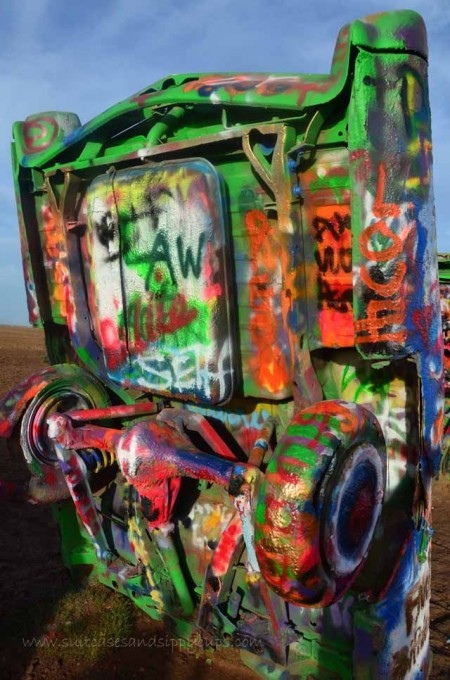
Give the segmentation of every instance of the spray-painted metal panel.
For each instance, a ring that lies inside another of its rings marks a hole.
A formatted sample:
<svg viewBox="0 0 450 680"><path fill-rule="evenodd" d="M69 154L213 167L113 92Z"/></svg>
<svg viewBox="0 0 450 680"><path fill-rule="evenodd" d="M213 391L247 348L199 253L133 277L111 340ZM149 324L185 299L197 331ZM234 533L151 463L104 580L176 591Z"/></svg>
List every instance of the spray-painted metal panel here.
<svg viewBox="0 0 450 680"><path fill-rule="evenodd" d="M95 308L93 314L109 377L121 384L139 386L161 394L179 395L203 402L216 403L229 399L233 386L233 336L230 324L229 300L226 271L227 249L219 178L213 167L201 159L161 164L114 172L96 178L87 191L88 236L90 255L90 278L95 291Z"/></svg>

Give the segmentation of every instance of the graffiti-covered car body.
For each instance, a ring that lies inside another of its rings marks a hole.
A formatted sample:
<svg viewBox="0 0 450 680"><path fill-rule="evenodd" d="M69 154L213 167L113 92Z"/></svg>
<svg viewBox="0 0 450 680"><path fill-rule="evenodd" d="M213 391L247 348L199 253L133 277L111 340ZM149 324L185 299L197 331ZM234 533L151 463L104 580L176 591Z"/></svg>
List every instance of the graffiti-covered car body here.
<svg viewBox="0 0 450 680"><path fill-rule="evenodd" d="M82 126L73 113L38 114L14 125L13 159L30 321L44 327L51 367L18 385L1 402L0 434L19 439L31 476L24 496L35 502L54 503L61 530L63 559L74 572L84 567L102 582L128 595L154 619L168 618L181 636L199 635L206 642L232 639L242 650L243 660L266 677L425 677L429 667L428 611L431 480L440 465L443 412L442 337L433 214L426 32L420 16L404 10L358 20L340 30L329 75L195 74L165 78Z"/></svg>

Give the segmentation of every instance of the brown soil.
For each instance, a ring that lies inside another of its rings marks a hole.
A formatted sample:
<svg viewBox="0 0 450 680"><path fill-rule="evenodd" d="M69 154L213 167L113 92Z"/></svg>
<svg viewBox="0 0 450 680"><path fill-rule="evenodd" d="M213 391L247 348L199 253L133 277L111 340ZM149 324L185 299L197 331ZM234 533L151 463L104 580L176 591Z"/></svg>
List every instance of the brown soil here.
<svg viewBox="0 0 450 680"><path fill-rule="evenodd" d="M68 665L61 658L49 659L34 649L25 648L21 639L44 635L60 598L71 586L60 559L57 531L50 510L42 507L8 502L3 504L3 514L0 526L0 679L50 680L56 678L61 680L108 679L159 678L163 680L203 680L207 678L249 680L256 676L240 662L238 653L233 650L222 650L214 655L183 650L171 651L170 647L136 648L114 648L87 673L75 664ZM450 570L450 523L446 522L446 500L450 494L450 476L434 484L434 534L432 559L431 644L434 656L431 679L447 680L450 676L450 589L448 585ZM0 326L0 396L24 377L47 365L42 332L34 329ZM4 440L0 440L0 480L22 481L24 473L22 461L9 455ZM162 624L153 622L138 611L133 637L154 640L163 645L166 638Z"/></svg>

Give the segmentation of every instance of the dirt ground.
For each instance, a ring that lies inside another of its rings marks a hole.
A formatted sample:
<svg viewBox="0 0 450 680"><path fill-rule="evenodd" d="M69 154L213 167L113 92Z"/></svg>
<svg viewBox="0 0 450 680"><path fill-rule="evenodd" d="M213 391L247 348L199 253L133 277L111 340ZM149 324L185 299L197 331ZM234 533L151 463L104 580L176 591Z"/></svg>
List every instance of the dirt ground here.
<svg viewBox="0 0 450 680"><path fill-rule="evenodd" d="M41 507L8 502L3 504L2 520L0 524L0 680L53 680L94 680L107 677L111 680L159 677L163 680L202 680L209 678L224 680L231 676L237 680L248 680L257 677L241 663L238 654L231 649L212 655L155 646L150 649L114 648L87 673L75 664L68 665L60 658L48 660L34 649L25 648L21 638L44 635L45 621L50 620L59 600L70 587L69 580L61 562L56 528L49 510ZM446 521L450 491L450 475L434 484L433 516L434 530L432 557L431 641L433 653L432 680L449 680L450 672L450 522ZM0 396L22 378L47 365L42 333L35 329L0 326ZM11 460L4 442L0 439L0 480L20 481L24 474L20 460ZM162 641L166 638L163 627L137 612L133 636Z"/></svg>

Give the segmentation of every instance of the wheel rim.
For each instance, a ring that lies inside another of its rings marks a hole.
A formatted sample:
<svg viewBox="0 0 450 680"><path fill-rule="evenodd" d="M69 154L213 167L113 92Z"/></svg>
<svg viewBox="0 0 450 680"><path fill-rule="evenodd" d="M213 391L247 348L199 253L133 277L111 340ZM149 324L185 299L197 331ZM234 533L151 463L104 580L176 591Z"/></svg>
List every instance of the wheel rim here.
<svg viewBox="0 0 450 680"><path fill-rule="evenodd" d="M58 459L53 441L48 437L47 417L55 413L62 413L72 410L95 408L95 405L89 395L81 391L75 391L64 385L51 385L31 403L26 418L22 421L21 438L21 443L25 458L30 465L35 467L36 463L54 467L59 467Z"/></svg>
<svg viewBox="0 0 450 680"><path fill-rule="evenodd" d="M325 497L322 519L323 524L322 543L324 555L331 573L342 578L347 578L356 570L363 560L369 548L375 527L381 511L384 486L382 463L375 447L365 442L354 449L336 469L326 484Z"/></svg>

